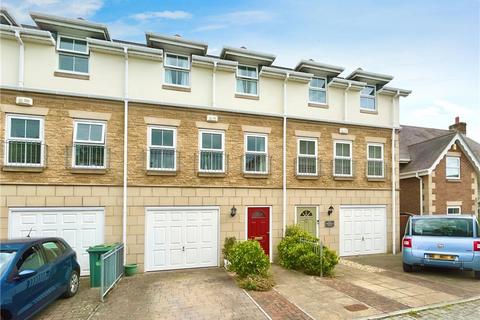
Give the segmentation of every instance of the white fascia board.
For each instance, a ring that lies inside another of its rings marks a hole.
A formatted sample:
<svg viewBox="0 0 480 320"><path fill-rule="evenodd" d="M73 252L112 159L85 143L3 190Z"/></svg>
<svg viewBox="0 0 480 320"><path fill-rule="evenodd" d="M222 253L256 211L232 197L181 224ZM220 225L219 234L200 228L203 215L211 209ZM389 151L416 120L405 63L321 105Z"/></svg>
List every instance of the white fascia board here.
<svg viewBox="0 0 480 320"><path fill-rule="evenodd" d="M340 78L333 78L328 84L329 86L342 88L346 88L350 86L350 90L359 91L363 89L367 84L368 83L362 82Z"/></svg>
<svg viewBox="0 0 480 320"><path fill-rule="evenodd" d="M413 92L410 90L403 89L397 88L384 86L380 90L379 89L377 93L381 94L383 93L391 95L394 95L399 94L399 96L404 97L410 96L409 95Z"/></svg>
<svg viewBox="0 0 480 320"><path fill-rule="evenodd" d="M260 76L275 78L280 79L285 79L288 74L289 81L309 82L313 76L313 74L295 71L291 70L287 70L280 68L264 66L262 68L260 72Z"/></svg>
<svg viewBox="0 0 480 320"><path fill-rule="evenodd" d="M16 30L17 31L19 32L21 37L23 38L30 39L34 39L38 41L42 41L52 43L50 44L55 45L56 43L55 39L54 39L49 31L32 29L20 27L3 25L0 25L0 30L1 32L6 34L7 35L11 33L15 34Z"/></svg>
<svg viewBox="0 0 480 320"><path fill-rule="evenodd" d="M346 77L346 79L350 79L356 77L369 79L377 81L381 81L388 82L392 80L393 80L393 76L389 75L371 72L366 71L361 69L362 68L358 68Z"/></svg>
<svg viewBox="0 0 480 320"><path fill-rule="evenodd" d="M241 57L249 59L262 61L266 62L270 64L276 59L276 56L272 54L269 54L251 50L226 46L222 49L220 56L222 58L224 58L229 55L236 57Z"/></svg>
<svg viewBox="0 0 480 320"><path fill-rule="evenodd" d="M213 57L202 56L198 55L192 55L192 65L197 65L197 66L213 68L215 63L216 63L217 69L219 69L225 71L236 71L237 66L239 62L229 60L225 60Z"/></svg>
<svg viewBox="0 0 480 320"><path fill-rule="evenodd" d="M92 38L86 38L90 49L94 50L98 50L103 52L107 52L119 54L124 54L124 48L127 48L129 56L134 56L142 58L152 59L161 61L163 58L163 50L159 49L146 47L123 43L109 41L96 39Z"/></svg>
<svg viewBox="0 0 480 320"><path fill-rule="evenodd" d="M197 41L182 39L184 38L173 36L169 36L148 32L146 34L147 44L155 43L155 42L172 46L180 47L188 49L199 50L205 55L209 46L205 43Z"/></svg>
<svg viewBox="0 0 480 320"><path fill-rule="evenodd" d="M399 178L401 179L405 179L415 177L418 175L419 176L425 176L430 174L428 170L424 169L425 170L414 171L402 173L400 173Z"/></svg>

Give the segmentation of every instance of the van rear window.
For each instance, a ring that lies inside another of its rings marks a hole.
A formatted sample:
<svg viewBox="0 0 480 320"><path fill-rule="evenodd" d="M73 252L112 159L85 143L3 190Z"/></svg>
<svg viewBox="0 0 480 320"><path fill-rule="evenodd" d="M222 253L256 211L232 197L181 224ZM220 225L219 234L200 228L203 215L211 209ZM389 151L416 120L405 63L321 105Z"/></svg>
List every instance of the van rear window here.
<svg viewBox="0 0 480 320"><path fill-rule="evenodd" d="M423 236L455 237L473 237L473 226L472 219L456 218L430 218L426 219L414 219L412 222L412 235Z"/></svg>

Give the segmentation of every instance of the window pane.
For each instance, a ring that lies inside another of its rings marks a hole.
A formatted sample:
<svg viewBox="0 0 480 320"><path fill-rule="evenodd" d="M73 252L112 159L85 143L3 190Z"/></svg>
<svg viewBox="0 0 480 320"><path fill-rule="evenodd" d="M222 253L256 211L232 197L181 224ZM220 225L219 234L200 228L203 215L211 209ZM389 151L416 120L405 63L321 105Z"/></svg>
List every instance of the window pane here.
<svg viewBox="0 0 480 320"><path fill-rule="evenodd" d="M87 73L88 73L88 59L87 57L83 57L75 56L74 59L74 71L78 72Z"/></svg>
<svg viewBox="0 0 480 320"><path fill-rule="evenodd" d="M257 154L247 153L245 156L245 171L248 172L266 172L267 170L266 164L267 159L266 154Z"/></svg>
<svg viewBox="0 0 480 320"><path fill-rule="evenodd" d="M103 145L88 145L77 144L74 149L75 149L75 166L104 167L104 155L105 155L104 151L105 149Z"/></svg>
<svg viewBox="0 0 480 320"><path fill-rule="evenodd" d="M315 155L315 143L314 141L302 140L299 142L300 146L300 154L307 155Z"/></svg>
<svg viewBox="0 0 480 320"><path fill-rule="evenodd" d="M368 170L367 175L370 176L375 176L382 177L383 175L383 161L377 161L372 160L368 161Z"/></svg>
<svg viewBox="0 0 480 320"><path fill-rule="evenodd" d="M372 110L375 110L375 99L373 98L365 97L361 97L361 108Z"/></svg>
<svg viewBox="0 0 480 320"><path fill-rule="evenodd" d="M189 72L187 71L183 71L170 69L166 69L165 72L165 82L168 84L178 85L187 86L189 85Z"/></svg>
<svg viewBox="0 0 480 320"><path fill-rule="evenodd" d="M200 169L206 171L223 171L223 152L213 151L201 151L200 156Z"/></svg>
<svg viewBox="0 0 480 320"><path fill-rule="evenodd" d="M187 57L180 56L169 54L166 55L166 60L165 65L182 68L189 68L189 64L188 59Z"/></svg>
<svg viewBox="0 0 480 320"><path fill-rule="evenodd" d="M26 120L24 119L18 119L12 118L11 121L11 137L20 138L25 138L26 124Z"/></svg>
<svg viewBox="0 0 480 320"><path fill-rule="evenodd" d="M151 149L150 152L150 168L157 169L168 169L173 170L175 167L175 151L172 149Z"/></svg>
<svg viewBox="0 0 480 320"><path fill-rule="evenodd" d="M298 159L298 173L301 174L316 174L316 158L314 157L305 157L299 156Z"/></svg>
<svg viewBox="0 0 480 320"><path fill-rule="evenodd" d="M89 133L90 129L90 125L88 124L81 123L77 123L77 129L76 136L76 140L88 141L89 139L90 134Z"/></svg>
<svg viewBox="0 0 480 320"><path fill-rule="evenodd" d="M34 120L28 119L30 120L26 120L26 138L38 139L40 136L39 137L40 129L40 121L38 120Z"/></svg>
<svg viewBox="0 0 480 320"><path fill-rule="evenodd" d="M457 168L447 168L446 172L447 178L458 178L459 176L459 169Z"/></svg>
<svg viewBox="0 0 480 320"><path fill-rule="evenodd" d="M248 136L247 139L247 151L261 152L265 152L265 137L253 136Z"/></svg>
<svg viewBox="0 0 480 320"><path fill-rule="evenodd" d="M60 40L60 49L69 50L74 50L74 44L73 46L74 41L73 39L61 37Z"/></svg>
<svg viewBox="0 0 480 320"><path fill-rule="evenodd" d="M335 159L335 174L340 175L351 175L351 160L349 159Z"/></svg>
<svg viewBox="0 0 480 320"><path fill-rule="evenodd" d="M173 131L171 130L162 130L163 134L163 141L162 145L165 146L169 146L173 147L174 144L173 139Z"/></svg>
<svg viewBox="0 0 480 320"><path fill-rule="evenodd" d="M369 156L367 156L371 159L380 159L382 158L381 149L383 149L379 146L370 146L368 147L369 151Z"/></svg>
<svg viewBox="0 0 480 320"><path fill-rule="evenodd" d="M207 149L211 149L212 147L212 140L211 135L213 134L207 133L202 133L202 148Z"/></svg>
<svg viewBox="0 0 480 320"><path fill-rule="evenodd" d="M429 236L452 237L473 237L473 224L471 219L453 218L439 218L435 219L414 219L412 225L412 235Z"/></svg>
<svg viewBox="0 0 480 320"><path fill-rule="evenodd" d="M212 141L212 149L222 149L222 142L221 135L219 134L213 134L211 135Z"/></svg>
<svg viewBox="0 0 480 320"><path fill-rule="evenodd" d="M73 56L69 55L60 54L59 57L59 69L61 70L70 71L74 71L74 60Z"/></svg>
<svg viewBox="0 0 480 320"><path fill-rule="evenodd" d="M363 90L362 88L361 95L366 95L374 97L375 95L375 87L371 86L366 86Z"/></svg>
<svg viewBox="0 0 480 320"><path fill-rule="evenodd" d="M315 90L310 89L309 92L309 101L312 102L325 104L326 102L326 93L325 91Z"/></svg>
<svg viewBox="0 0 480 320"><path fill-rule="evenodd" d="M346 157L350 157L350 145L345 143L336 143L336 156Z"/></svg>
<svg viewBox="0 0 480 320"><path fill-rule="evenodd" d="M242 66L238 66L238 75L241 77L246 77L257 78L257 69L253 67Z"/></svg>
<svg viewBox="0 0 480 320"><path fill-rule="evenodd" d="M236 91L239 93L243 93L247 94L256 95L257 93L257 82L258 81L254 80L237 79L236 84Z"/></svg>
<svg viewBox="0 0 480 320"><path fill-rule="evenodd" d="M447 157L446 162L447 160L447 167L454 167L458 168L460 163L459 158L455 157Z"/></svg>
<svg viewBox="0 0 480 320"><path fill-rule="evenodd" d="M74 43L73 50L75 51L82 52L86 53L87 51L87 45L86 41L79 40L75 40Z"/></svg>
<svg viewBox="0 0 480 320"><path fill-rule="evenodd" d="M325 89L326 83L325 79L319 78L313 78L310 83L310 87L315 88Z"/></svg>
<svg viewBox="0 0 480 320"><path fill-rule="evenodd" d="M25 270L36 270L43 266L45 263L42 256L37 250L38 249L30 248L24 255L23 262L18 270L19 273Z"/></svg>
<svg viewBox="0 0 480 320"><path fill-rule="evenodd" d="M101 125L95 124L91 124L90 127L90 141L97 142L101 142L102 140L103 130L103 126Z"/></svg>

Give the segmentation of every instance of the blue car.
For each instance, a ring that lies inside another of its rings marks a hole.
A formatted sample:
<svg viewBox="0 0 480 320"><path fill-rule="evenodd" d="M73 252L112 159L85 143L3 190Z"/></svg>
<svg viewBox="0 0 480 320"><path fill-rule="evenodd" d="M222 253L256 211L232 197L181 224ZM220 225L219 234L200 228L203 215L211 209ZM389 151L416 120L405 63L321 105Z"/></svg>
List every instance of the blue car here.
<svg viewBox="0 0 480 320"><path fill-rule="evenodd" d="M35 239L27 238L25 239L0 241L0 281L1 319L28 319L61 296L72 297L77 293L79 286L80 267L77 261L75 251L61 238L47 238Z"/></svg>
<svg viewBox="0 0 480 320"><path fill-rule="evenodd" d="M419 267L424 266L465 270L472 270L476 279L480 279L480 226L475 216L459 215L432 215L430 216L414 216L410 217L405 231L405 235L402 242L403 250L402 254L403 258L403 268L405 272L411 272Z"/></svg>

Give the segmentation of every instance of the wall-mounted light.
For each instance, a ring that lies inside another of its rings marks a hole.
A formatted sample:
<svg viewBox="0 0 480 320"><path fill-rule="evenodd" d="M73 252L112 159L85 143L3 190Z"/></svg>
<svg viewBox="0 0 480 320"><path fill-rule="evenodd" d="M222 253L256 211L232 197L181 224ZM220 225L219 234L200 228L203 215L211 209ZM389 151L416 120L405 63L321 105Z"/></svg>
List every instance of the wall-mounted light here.
<svg viewBox="0 0 480 320"><path fill-rule="evenodd" d="M236 215L237 211L237 210L234 205L231 209L230 213L231 217L234 217Z"/></svg>
<svg viewBox="0 0 480 320"><path fill-rule="evenodd" d="M329 217L333 212L334 210L334 207L332 206L330 206L327 212L328 214Z"/></svg>

